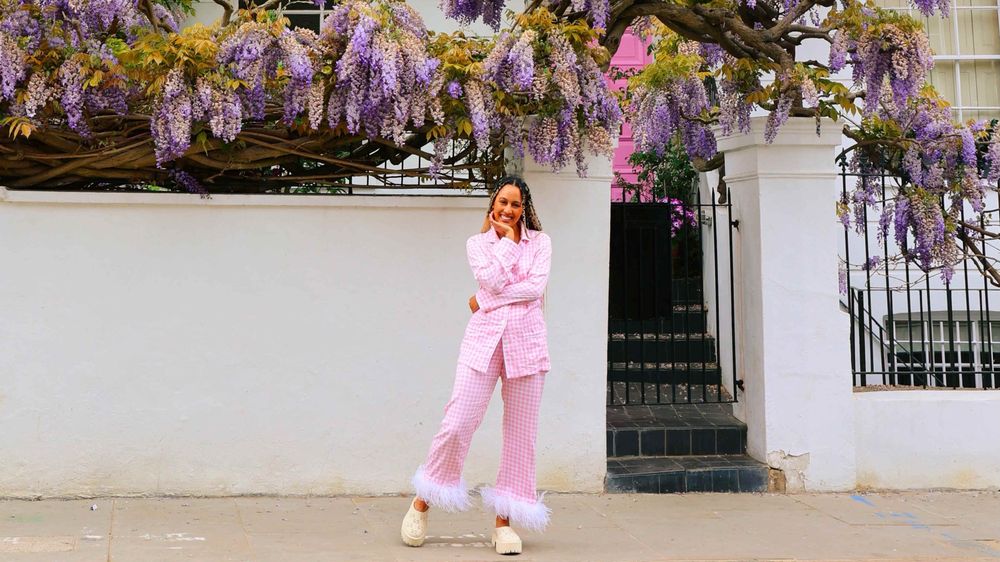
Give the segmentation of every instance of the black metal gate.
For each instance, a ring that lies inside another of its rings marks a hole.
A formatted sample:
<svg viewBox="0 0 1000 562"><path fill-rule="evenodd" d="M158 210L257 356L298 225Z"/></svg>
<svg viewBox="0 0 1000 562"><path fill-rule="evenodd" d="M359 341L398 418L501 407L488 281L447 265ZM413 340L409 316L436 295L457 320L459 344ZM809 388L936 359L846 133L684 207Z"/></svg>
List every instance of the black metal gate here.
<svg viewBox="0 0 1000 562"><path fill-rule="evenodd" d="M735 370L734 307L732 261L732 226L729 203L703 202L695 195L696 204L684 203L678 200L642 201L642 197L632 197L636 202L611 202L611 226L607 405L664 404L686 402L733 402L738 381ZM720 353L728 354L727 370L732 370L732 384L723 384Z"/></svg>

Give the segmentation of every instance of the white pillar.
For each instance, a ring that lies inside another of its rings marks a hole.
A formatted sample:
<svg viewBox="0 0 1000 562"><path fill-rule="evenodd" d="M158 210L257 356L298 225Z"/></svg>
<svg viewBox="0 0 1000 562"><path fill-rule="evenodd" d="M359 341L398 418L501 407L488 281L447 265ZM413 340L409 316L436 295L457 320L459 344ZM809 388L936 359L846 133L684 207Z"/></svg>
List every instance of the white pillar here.
<svg viewBox="0 0 1000 562"><path fill-rule="evenodd" d="M552 371L547 377L540 422L538 449L538 485L540 489L602 492L607 459L605 434L606 428L607 334L610 231L610 186L612 178L611 163L606 157L590 157L587 177L579 178L573 165L554 173L549 166L537 164L527 154L522 162L515 162L512 167L521 174L529 186L544 230L551 236L553 248L552 268L546 296L545 315L548 328Z"/></svg>
<svg viewBox="0 0 1000 562"><path fill-rule="evenodd" d="M784 471L789 491L850 489L855 486L856 473L848 317L839 308L837 255L844 233L837 225L833 208L839 192L834 158L841 139L840 126L825 119L817 136L815 119L790 118L771 145L764 142L765 117L754 118L750 134L719 138L719 147L726 155L725 178L731 189L734 219L739 220L735 247L739 361L738 377L746 381L735 411L748 425L748 453Z"/></svg>

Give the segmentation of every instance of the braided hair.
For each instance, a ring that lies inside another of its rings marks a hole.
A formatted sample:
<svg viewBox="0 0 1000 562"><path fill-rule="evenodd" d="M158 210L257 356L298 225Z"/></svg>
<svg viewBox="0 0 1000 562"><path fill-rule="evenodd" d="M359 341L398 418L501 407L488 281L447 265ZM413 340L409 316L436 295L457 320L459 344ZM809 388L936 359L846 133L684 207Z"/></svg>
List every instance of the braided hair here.
<svg viewBox="0 0 1000 562"><path fill-rule="evenodd" d="M503 187L510 185L518 188L520 192L522 200L522 221L524 225L531 230L536 231L542 231L542 226L535 209L529 188L525 181L521 178L517 176L506 176L501 178L497 181L490 197L488 210L492 211L498 195Z"/></svg>

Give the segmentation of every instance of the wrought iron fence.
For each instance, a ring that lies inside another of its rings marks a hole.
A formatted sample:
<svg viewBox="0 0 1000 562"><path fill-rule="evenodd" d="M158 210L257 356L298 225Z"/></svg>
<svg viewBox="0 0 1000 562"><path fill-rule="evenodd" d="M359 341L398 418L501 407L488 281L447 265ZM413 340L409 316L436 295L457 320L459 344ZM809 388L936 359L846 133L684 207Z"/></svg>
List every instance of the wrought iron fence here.
<svg viewBox="0 0 1000 562"><path fill-rule="evenodd" d="M849 314L853 382L855 387L890 386L988 389L1000 387L1000 287L983 266L1000 260L1000 244L986 236L979 237L974 251L966 247L966 258L956 267L949 283L945 282L939 271L924 271L903 256L912 242L912 236L899 247L893 237L883 235L877 220L892 202L898 185L898 179L883 171L866 176L878 182L878 201L868 207L861 220L845 229L842 262L842 306ZM986 210L975 222L984 233L997 226L1000 213L994 192ZM847 198L850 181L865 177L862 173L850 171L841 163L842 194ZM966 222L971 210L963 209L960 216L961 222Z"/></svg>
<svg viewBox="0 0 1000 562"><path fill-rule="evenodd" d="M733 229L729 203L703 200L696 190L689 202L642 193L618 194L620 200L611 203L611 255L609 289L608 377L607 405L709 402L732 402L737 384L732 255Z"/></svg>

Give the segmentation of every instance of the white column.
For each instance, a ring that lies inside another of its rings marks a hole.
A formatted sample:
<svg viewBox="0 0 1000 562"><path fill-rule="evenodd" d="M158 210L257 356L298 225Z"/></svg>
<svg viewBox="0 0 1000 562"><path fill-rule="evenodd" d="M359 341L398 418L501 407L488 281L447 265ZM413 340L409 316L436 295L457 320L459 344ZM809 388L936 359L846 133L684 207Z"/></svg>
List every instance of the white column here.
<svg viewBox="0 0 1000 562"><path fill-rule="evenodd" d="M789 491L853 489L856 481L856 472L848 318L839 308L837 255L844 233L837 225L833 207L839 192L834 157L841 140L840 125L825 120L818 136L814 119L792 117L781 129L773 144L764 143L765 117L754 118L751 134L720 138L719 147L726 155L725 178L731 188L734 219L739 220L735 248L739 361L738 377L746 381L735 411L748 425L748 453L784 471Z"/></svg>
<svg viewBox="0 0 1000 562"><path fill-rule="evenodd" d="M587 177L579 178L573 165L554 173L549 166L537 164L526 154L524 161L513 164L529 186L544 230L551 236L553 248L552 268L546 296L545 316L548 328L552 371L547 377L540 422L538 449L538 485L540 489L561 490L602 491L606 465L605 415L606 409L608 294L609 271L611 162L603 157L590 157Z"/></svg>

